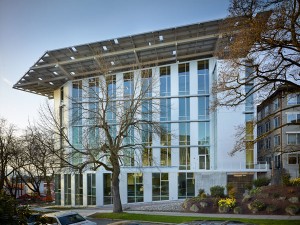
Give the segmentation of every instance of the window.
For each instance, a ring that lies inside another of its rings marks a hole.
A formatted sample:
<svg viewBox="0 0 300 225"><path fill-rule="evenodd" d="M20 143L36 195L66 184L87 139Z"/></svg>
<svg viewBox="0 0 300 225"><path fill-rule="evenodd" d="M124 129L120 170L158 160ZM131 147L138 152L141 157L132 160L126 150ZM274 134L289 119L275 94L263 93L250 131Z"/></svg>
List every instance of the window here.
<svg viewBox="0 0 300 225"><path fill-rule="evenodd" d="M123 151L124 157L123 155L123 160L124 166L134 166L134 149L128 148L129 149L124 149Z"/></svg>
<svg viewBox="0 0 300 225"><path fill-rule="evenodd" d="M280 117L278 116L274 118L274 128L278 128L280 125Z"/></svg>
<svg viewBox="0 0 300 225"><path fill-rule="evenodd" d="M142 144L145 146L151 146L152 144L152 132L151 125L149 124L144 124L140 125L142 126L142 131L141 129L142 135Z"/></svg>
<svg viewBox="0 0 300 225"><path fill-rule="evenodd" d="M266 149L270 149L271 147L271 138L269 137L265 139L265 145Z"/></svg>
<svg viewBox="0 0 300 225"><path fill-rule="evenodd" d="M64 100L64 87L61 87L60 90L60 100L62 104Z"/></svg>
<svg viewBox="0 0 300 225"><path fill-rule="evenodd" d="M169 98L162 98L164 99L160 99L160 121L170 121L171 119L171 99Z"/></svg>
<svg viewBox="0 0 300 225"><path fill-rule="evenodd" d="M248 112L250 111L251 113L253 110L253 106L254 108L253 104L254 100L253 99L253 93L252 95L253 90L251 89L253 89L253 85L252 84L250 85L245 85L245 89L246 95L247 96L245 100L245 111Z"/></svg>
<svg viewBox="0 0 300 225"><path fill-rule="evenodd" d="M179 150L179 170L190 170L190 148L188 147L180 147Z"/></svg>
<svg viewBox="0 0 300 225"><path fill-rule="evenodd" d="M263 126L261 125L260 124L257 128L257 132L258 136L261 136L263 133Z"/></svg>
<svg viewBox="0 0 300 225"><path fill-rule="evenodd" d="M280 135L276 135L275 137L274 135L274 145L275 147L280 145Z"/></svg>
<svg viewBox="0 0 300 225"><path fill-rule="evenodd" d="M204 60L206 61L199 61L198 64L198 94L208 94L209 92L209 65L208 60Z"/></svg>
<svg viewBox="0 0 300 225"><path fill-rule="evenodd" d="M77 126L73 126L72 129L72 143L75 148L80 149L83 147L82 144L82 127Z"/></svg>
<svg viewBox="0 0 300 225"><path fill-rule="evenodd" d="M300 113L287 113L287 123L300 123Z"/></svg>
<svg viewBox="0 0 300 225"><path fill-rule="evenodd" d="M179 123L179 145L190 145L190 123Z"/></svg>
<svg viewBox="0 0 300 225"><path fill-rule="evenodd" d="M163 166L171 166L171 148L161 148L160 155L160 165Z"/></svg>
<svg viewBox="0 0 300 225"><path fill-rule="evenodd" d="M171 144L171 123L162 123L161 126L162 131L160 137L160 142L162 146L170 146Z"/></svg>
<svg viewBox="0 0 300 225"><path fill-rule="evenodd" d="M201 120L208 120L209 118L209 98L208 96L204 96L202 97L198 97L198 119Z"/></svg>
<svg viewBox="0 0 300 225"><path fill-rule="evenodd" d="M296 145L300 144L300 133L287 133L287 144L290 145Z"/></svg>
<svg viewBox="0 0 300 225"><path fill-rule="evenodd" d="M267 121L265 124L265 132L269 132L271 127L270 126L270 121Z"/></svg>
<svg viewBox="0 0 300 225"><path fill-rule="evenodd" d="M205 170L209 170L210 168L210 160L209 151L209 147L200 147L198 148L199 160L199 169Z"/></svg>
<svg viewBox="0 0 300 225"><path fill-rule="evenodd" d="M299 163L298 159L299 159L300 154L289 154L288 157L288 164L298 164Z"/></svg>
<svg viewBox="0 0 300 225"><path fill-rule="evenodd" d="M88 81L89 85L88 96L90 101L97 101L99 98L99 78L90 78Z"/></svg>
<svg viewBox="0 0 300 225"><path fill-rule="evenodd" d="M71 174L64 174L64 204L67 205L71 205Z"/></svg>
<svg viewBox="0 0 300 225"><path fill-rule="evenodd" d="M91 173L87 174L87 205L96 205L96 175L94 173Z"/></svg>
<svg viewBox="0 0 300 225"><path fill-rule="evenodd" d="M179 120L189 120L190 118L190 98L179 98Z"/></svg>
<svg viewBox="0 0 300 225"><path fill-rule="evenodd" d="M210 139L210 122L199 122L198 125L198 145L209 145Z"/></svg>
<svg viewBox="0 0 300 225"><path fill-rule="evenodd" d="M55 205L60 205L61 203L61 175L59 174L55 174L54 177L54 183L55 187L54 185L55 195Z"/></svg>
<svg viewBox="0 0 300 225"><path fill-rule="evenodd" d="M170 92L171 86L170 81L171 83L170 76L170 66L165 66L167 67L161 67L160 70L160 96L170 96Z"/></svg>
<svg viewBox="0 0 300 225"><path fill-rule="evenodd" d="M75 102L81 102L82 100L82 82L81 80L79 81L74 81L72 84L72 100Z"/></svg>
<svg viewBox="0 0 300 225"><path fill-rule="evenodd" d="M108 75L110 76L106 76L107 93L108 98L110 98L111 99L116 97L116 75Z"/></svg>
<svg viewBox="0 0 300 225"><path fill-rule="evenodd" d="M270 107L268 106L266 106L265 109L265 116L269 115L270 111Z"/></svg>
<svg viewBox="0 0 300 225"><path fill-rule="evenodd" d="M124 73L123 77L124 81L124 93L123 91L124 97L131 97L133 95L134 91L134 73L132 72L127 72L129 73Z"/></svg>
<svg viewBox="0 0 300 225"><path fill-rule="evenodd" d="M152 155L152 148L144 148L142 152L142 165L145 166L152 166L152 160L153 162Z"/></svg>
<svg viewBox="0 0 300 225"><path fill-rule="evenodd" d="M152 70L150 69L146 69L148 70L143 70L141 71L142 83L142 93L147 97L153 96L152 95Z"/></svg>
<svg viewBox="0 0 300 225"><path fill-rule="evenodd" d="M152 121L152 100L142 100L141 111L141 115L143 120L148 121Z"/></svg>
<svg viewBox="0 0 300 225"><path fill-rule="evenodd" d="M72 122L71 120L72 125L82 125L82 115L83 117L82 110L82 103L72 103Z"/></svg>
<svg viewBox="0 0 300 225"><path fill-rule="evenodd" d="M297 94L293 93L294 94L289 94L287 97L287 105L295 105L300 104L300 93Z"/></svg>
<svg viewBox="0 0 300 225"><path fill-rule="evenodd" d="M109 204L113 204L112 190L112 186L111 177L112 177L111 173L104 173L103 176L103 193L104 201L104 205Z"/></svg>
<svg viewBox="0 0 300 225"><path fill-rule="evenodd" d="M143 189L144 191L143 182L143 174L141 173L128 173L127 176L127 188L128 194L127 192L128 199L128 203L137 202L143 202Z"/></svg>
<svg viewBox="0 0 300 225"><path fill-rule="evenodd" d="M189 93L189 81L190 83L189 76L189 63L185 63L183 64L179 64L178 67L179 85L179 95L188 95Z"/></svg>
<svg viewBox="0 0 300 225"><path fill-rule="evenodd" d="M168 173L153 173L152 176L152 200L155 201L169 200L169 184Z"/></svg>
<svg viewBox="0 0 300 225"><path fill-rule="evenodd" d="M192 173L178 173L178 199L185 199L189 197L194 197L195 195L195 183L194 174Z"/></svg>
<svg viewBox="0 0 300 225"><path fill-rule="evenodd" d="M273 102L273 110L276 111L279 107L279 100L277 97Z"/></svg>
<svg viewBox="0 0 300 225"><path fill-rule="evenodd" d="M75 205L83 205L83 175L81 174L75 174Z"/></svg>

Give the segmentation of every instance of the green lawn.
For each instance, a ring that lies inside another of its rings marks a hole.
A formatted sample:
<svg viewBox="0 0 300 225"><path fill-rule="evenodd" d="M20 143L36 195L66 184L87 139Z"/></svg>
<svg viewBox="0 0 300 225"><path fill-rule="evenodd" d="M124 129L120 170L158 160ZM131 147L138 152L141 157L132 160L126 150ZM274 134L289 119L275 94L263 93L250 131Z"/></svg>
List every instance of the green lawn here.
<svg viewBox="0 0 300 225"><path fill-rule="evenodd" d="M238 221L260 225L272 224L273 225L300 225L299 220L276 220L260 219L256 219L224 218L202 217L175 216L151 215L137 214L125 213L97 213L91 216L92 218L105 219L114 219L125 220L146 221L152 222L173 223L177 223L175 224L186 222L198 220L214 220L229 221L227 220L234 221Z"/></svg>

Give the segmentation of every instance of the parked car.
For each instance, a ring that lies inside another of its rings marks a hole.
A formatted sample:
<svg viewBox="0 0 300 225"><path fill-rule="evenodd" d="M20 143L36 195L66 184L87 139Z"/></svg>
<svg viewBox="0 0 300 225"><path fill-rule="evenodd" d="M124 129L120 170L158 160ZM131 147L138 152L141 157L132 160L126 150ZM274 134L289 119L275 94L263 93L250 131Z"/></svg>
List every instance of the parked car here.
<svg viewBox="0 0 300 225"><path fill-rule="evenodd" d="M48 213L43 215L39 220L39 222L36 222L35 225L45 225L43 224L50 225L97 225L96 223L88 220L83 217L77 213L75 212L57 212L53 213Z"/></svg>

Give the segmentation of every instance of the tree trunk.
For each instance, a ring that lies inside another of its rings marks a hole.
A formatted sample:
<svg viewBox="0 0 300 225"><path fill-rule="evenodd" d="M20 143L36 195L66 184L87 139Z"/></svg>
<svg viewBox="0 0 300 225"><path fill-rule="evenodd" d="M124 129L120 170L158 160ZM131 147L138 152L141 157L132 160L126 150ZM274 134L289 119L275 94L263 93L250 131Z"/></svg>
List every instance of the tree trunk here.
<svg viewBox="0 0 300 225"><path fill-rule="evenodd" d="M113 212L115 213L119 213L123 212L121 201L120 195L119 184L119 179L120 169L118 165L118 168L114 168L114 170L112 174L112 186L113 204Z"/></svg>
<svg viewBox="0 0 300 225"><path fill-rule="evenodd" d="M47 186L46 195L46 201L50 201L49 202L53 200L52 198L51 191L51 178L48 178L47 176L46 181L46 188Z"/></svg>

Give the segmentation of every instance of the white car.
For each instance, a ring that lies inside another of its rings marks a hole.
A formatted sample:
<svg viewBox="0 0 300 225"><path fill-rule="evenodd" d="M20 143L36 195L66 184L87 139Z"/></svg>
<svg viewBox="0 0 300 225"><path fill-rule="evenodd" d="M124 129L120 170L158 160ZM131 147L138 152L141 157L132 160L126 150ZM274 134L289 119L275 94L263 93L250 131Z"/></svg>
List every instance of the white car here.
<svg viewBox="0 0 300 225"><path fill-rule="evenodd" d="M96 223L91 221L87 220L76 212L54 212L56 213L51 213L45 214L42 216L40 220L42 222L39 224L54 225L97 225Z"/></svg>

